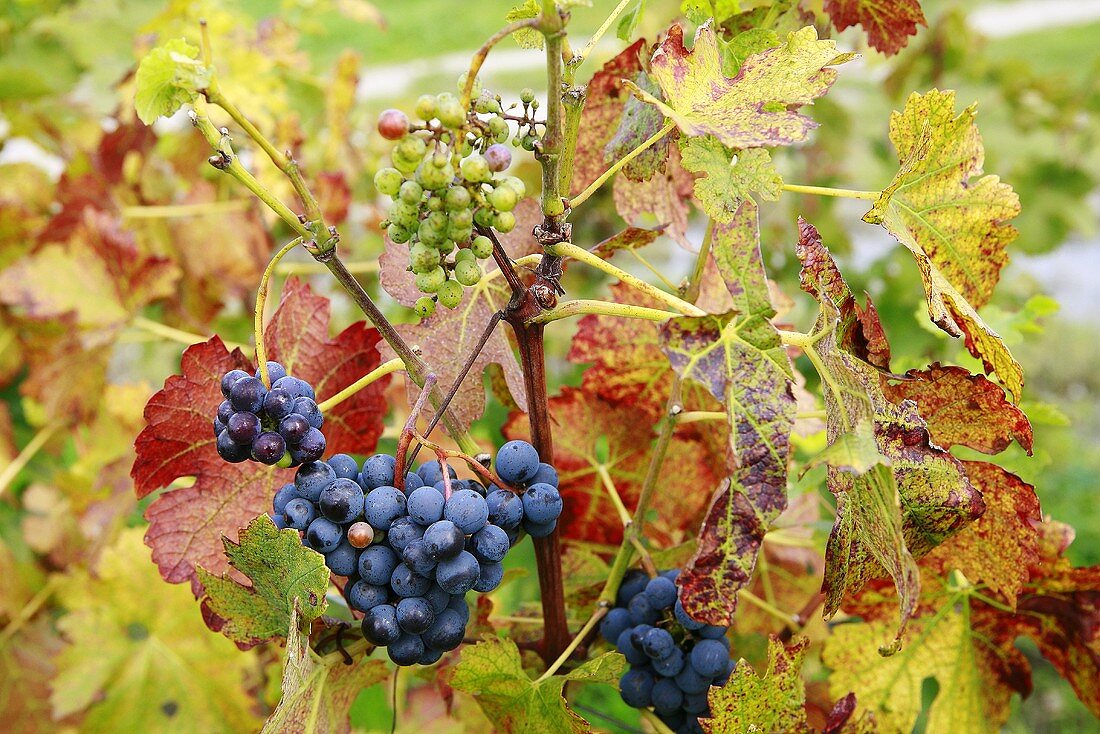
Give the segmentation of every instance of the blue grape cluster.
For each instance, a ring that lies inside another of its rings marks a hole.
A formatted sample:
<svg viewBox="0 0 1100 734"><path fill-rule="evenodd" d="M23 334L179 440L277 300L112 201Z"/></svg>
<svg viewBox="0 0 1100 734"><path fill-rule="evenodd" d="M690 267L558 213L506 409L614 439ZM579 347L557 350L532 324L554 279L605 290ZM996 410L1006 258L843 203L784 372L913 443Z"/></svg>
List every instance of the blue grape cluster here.
<svg viewBox="0 0 1100 734"><path fill-rule="evenodd" d="M497 454L496 472L508 485L525 488L521 495L492 485L488 489L474 479L460 479L449 465L450 491L448 498L440 461L431 461L406 475L403 490L394 487L396 458L384 453L369 457L361 467L347 454L302 464L293 483L284 485L274 496L272 519L279 528L293 528L303 533L303 544L323 554L331 573L348 578L343 594L350 608L363 613L362 628L365 639L385 648L396 665L431 664L463 641L470 613L464 597L471 590L482 593L494 590L503 578L502 560L525 532L537 537L553 532L562 509L556 471L526 442L514 441L504 445Z"/></svg>
<svg viewBox="0 0 1100 734"><path fill-rule="evenodd" d="M265 464L291 467L321 459L327 444L322 432L323 416L317 404L314 390L308 382L288 375L284 367L277 362L267 361L267 367L271 388L266 388L258 373L251 375L240 369L229 370L221 379L221 390L225 399L219 406L213 425L218 453L226 462L237 463L251 459Z"/></svg>
<svg viewBox="0 0 1100 734"><path fill-rule="evenodd" d="M675 581L679 570L666 571L651 579L644 573L636 570L628 573L619 589L616 605L601 622L601 635L625 656L632 668L620 679L620 691L623 701L635 708L652 707L663 722L679 734L702 734L699 717L709 717L708 692L711 687L724 685L735 667L729 653L728 628L703 624L688 616L679 600Z"/></svg>

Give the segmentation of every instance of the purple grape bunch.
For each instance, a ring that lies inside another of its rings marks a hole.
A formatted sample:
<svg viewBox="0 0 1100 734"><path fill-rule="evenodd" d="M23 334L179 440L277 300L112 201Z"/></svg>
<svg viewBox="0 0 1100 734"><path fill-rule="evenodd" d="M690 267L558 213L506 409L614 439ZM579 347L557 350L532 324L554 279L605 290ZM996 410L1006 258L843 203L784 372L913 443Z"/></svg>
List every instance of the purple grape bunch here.
<svg viewBox="0 0 1100 734"><path fill-rule="evenodd" d="M728 627L708 625L695 620L688 615L679 599L675 581L680 571L673 569L650 579L643 571L631 570L624 578L617 596L616 605L601 622L600 631L603 638L625 656L631 668L620 680L620 694L625 703L635 708L652 708L664 723L679 734L702 734L699 717L709 717L708 692L712 686L723 686L734 669L727 636Z"/></svg>
<svg viewBox="0 0 1100 734"><path fill-rule="evenodd" d="M323 456L326 446L325 436L321 431L324 418L317 404L314 389L308 382L289 375L279 362L267 361L267 369L271 387L267 389L257 372L254 376L240 369L229 370L221 379L221 390L225 399L219 406L213 424L218 454L228 462L235 463L251 460L265 464L291 467L318 460Z"/></svg>
<svg viewBox="0 0 1100 734"><path fill-rule="evenodd" d="M293 483L286 484L274 495L272 521L279 527L301 531L303 544L324 555L326 565L334 575L347 577L343 595L351 609L363 613L362 630L365 638L386 650L396 665L431 664L463 642L470 613L464 596L470 591L485 593L496 589L503 577L503 558L525 533L538 537L552 533L562 509L556 471L525 441L513 441L502 446L496 457L496 472L505 483L523 490L518 493L462 478L448 465L450 496L440 461L429 461L405 476L403 491L395 488L395 456L375 453L360 465L346 453L300 465Z"/></svg>

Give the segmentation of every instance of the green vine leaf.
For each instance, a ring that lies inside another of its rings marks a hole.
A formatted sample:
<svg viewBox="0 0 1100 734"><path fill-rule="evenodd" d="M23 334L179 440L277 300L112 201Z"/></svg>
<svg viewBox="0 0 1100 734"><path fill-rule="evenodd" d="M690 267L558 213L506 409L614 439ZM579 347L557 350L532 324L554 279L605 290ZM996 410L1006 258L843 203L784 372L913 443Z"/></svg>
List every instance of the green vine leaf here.
<svg viewBox="0 0 1100 734"><path fill-rule="evenodd" d="M536 0L526 0L521 4L516 6L507 12L505 20L510 23L515 21L529 19L538 17L541 11L540 3ZM543 35L533 28L522 28L512 33L512 37L521 48L530 49L541 49L544 45Z"/></svg>
<svg viewBox="0 0 1100 734"><path fill-rule="evenodd" d="M698 551L678 579L684 606L693 617L711 624L731 625L737 602L736 592L750 580L767 526L786 508L787 465L796 404L792 389L793 371L774 325L768 320L774 313L767 295L755 205L746 200L732 223L715 223L712 237L719 268L733 301L742 312L670 319L661 329L661 346L676 373L686 380L700 383L725 406L730 432L727 463L731 479L716 491L700 532Z"/></svg>
<svg viewBox="0 0 1100 734"><path fill-rule="evenodd" d="M1000 337L984 322L975 310L988 302L1008 257L1005 248L1018 234L1007 222L1020 212L1019 200L1013 190L994 175L980 176L985 154L975 122L975 105L955 115L955 92L934 90L923 95L911 94L902 113L891 114L890 137L898 153L900 167L896 176L863 219L881 225L913 254L924 282L930 319L950 336L964 337L969 352L982 361L987 372L994 372L1018 402L1023 384L1022 370Z"/></svg>
<svg viewBox="0 0 1100 734"><path fill-rule="evenodd" d="M732 152L713 136L682 139L680 148L684 167L691 172L703 174L694 184L695 195L702 205L704 212L718 222L731 222L742 201L750 197L750 193L754 191L765 201L776 201L781 193L782 179L771 160L769 152L762 148L752 148Z"/></svg>
<svg viewBox="0 0 1100 734"><path fill-rule="evenodd" d="M300 632L297 606L292 609L287 628L282 631L288 638L281 687L282 697L276 709L263 726L262 734L345 734L350 731L349 712L352 704L362 690L387 678L390 672L389 667L379 659L365 660L346 666L343 656L336 651L321 658L310 649L308 638Z"/></svg>
<svg viewBox="0 0 1100 734"><path fill-rule="evenodd" d="M729 148L745 148L786 145L803 140L817 124L794 109L825 94L837 76L833 67L854 58L854 54L839 54L832 40L819 40L812 25L789 34L786 43L746 58L736 78L728 78L723 74L722 57L712 25L708 23L698 28L693 49L689 51L684 47L682 30L677 24L671 27L666 38L652 55L650 74L663 91L664 101L627 82L634 92L675 121L682 132L690 136L712 135Z"/></svg>
<svg viewBox="0 0 1100 734"><path fill-rule="evenodd" d="M251 586L244 586L225 574L217 577L199 566L196 573L205 593L201 603L207 620L211 615L219 619L212 626L240 645L250 646L284 635L297 603L300 617L308 622L320 616L328 606L325 599L329 575L322 555L303 546L297 531L277 529L268 515L260 515L239 533L239 543L223 537L225 552L231 566L251 580Z"/></svg>
<svg viewBox="0 0 1100 734"><path fill-rule="evenodd" d="M209 85L214 71L199 60L200 50L181 38L170 40L164 45L154 49L143 58L136 73L135 107L139 118L146 124L151 124L160 117L172 115L184 105L194 102L199 93Z"/></svg>
<svg viewBox="0 0 1100 734"><path fill-rule="evenodd" d="M627 666L621 653L609 652L588 661L564 675L556 675L540 681L532 680L523 667L518 648L513 641L506 639L489 639L463 649L460 663L455 667L450 683L453 688L472 695L495 727L501 731L516 732L528 730L556 734L579 734L592 731L588 723L570 708L562 694L563 686L570 681L616 685Z"/></svg>
<svg viewBox="0 0 1100 734"><path fill-rule="evenodd" d="M748 734L758 732L805 732L810 730L805 708L806 693L801 671L809 639L800 635L788 648L773 635L768 646L768 670L764 676L758 676L745 659L739 661L728 682L720 688L712 687L708 695L711 717L700 719L701 727L709 734Z"/></svg>
<svg viewBox="0 0 1100 734"><path fill-rule="evenodd" d="M723 22L741 11L739 0L682 0L680 10L690 22L698 24L704 23L713 18L719 24Z"/></svg>

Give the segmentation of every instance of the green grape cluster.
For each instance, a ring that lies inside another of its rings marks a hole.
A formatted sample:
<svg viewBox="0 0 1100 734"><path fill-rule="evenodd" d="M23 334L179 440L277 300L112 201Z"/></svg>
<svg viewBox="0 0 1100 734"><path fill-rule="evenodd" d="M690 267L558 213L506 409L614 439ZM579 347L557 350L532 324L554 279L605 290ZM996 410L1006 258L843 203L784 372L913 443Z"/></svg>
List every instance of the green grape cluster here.
<svg viewBox="0 0 1100 734"><path fill-rule="evenodd" d="M511 153L505 144L513 134L508 120L526 122L522 140L534 136L534 123L527 121L526 109L523 118L505 115L498 97L481 90L467 109L454 94L422 95L414 105L415 123L401 110L386 110L379 116L378 129L383 138L395 141L390 156L392 165L379 170L373 179L379 193L393 198L383 223L392 242L408 245L410 271L414 273L416 286L424 295L416 301L415 310L422 318L433 314L437 303L454 309L462 299L463 287L475 286L484 275L479 260L492 256L492 240L476 234L476 229L508 233L517 225L513 211L526 192L521 179L503 174L511 163Z"/></svg>

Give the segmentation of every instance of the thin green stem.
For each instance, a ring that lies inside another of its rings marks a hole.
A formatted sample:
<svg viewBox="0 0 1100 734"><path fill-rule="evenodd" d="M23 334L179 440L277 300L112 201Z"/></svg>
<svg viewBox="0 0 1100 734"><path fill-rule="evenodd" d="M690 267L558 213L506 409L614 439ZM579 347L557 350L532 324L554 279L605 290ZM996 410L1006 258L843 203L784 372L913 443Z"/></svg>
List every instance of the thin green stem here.
<svg viewBox="0 0 1100 734"><path fill-rule="evenodd" d="M606 492L617 512L624 527L629 526L632 520L631 515L624 504L605 465L601 464L596 467L596 471Z"/></svg>
<svg viewBox="0 0 1100 734"><path fill-rule="evenodd" d="M715 223L713 219L709 219L703 241L696 259L685 296L686 301L694 303L699 295L706 266L709 259L713 240Z"/></svg>
<svg viewBox="0 0 1100 734"><path fill-rule="evenodd" d="M602 174L578 194L570 199L568 203L569 208L575 208L592 196L604 183L628 163L667 135L675 126L675 122L668 121L660 130L613 164Z"/></svg>
<svg viewBox="0 0 1100 734"><path fill-rule="evenodd" d="M599 605L587 621L573 638L570 643L539 678L534 681L536 685L550 678L564 664L592 630L609 611L609 607L605 605Z"/></svg>
<svg viewBox="0 0 1100 734"><path fill-rule="evenodd" d="M539 17L539 30L543 33L545 41L547 79L546 128L536 154L542 167L543 189L541 199L542 209L546 222L553 231L559 229L563 221L566 208L562 197L561 166L565 145L562 114L564 25L554 0L542 0L542 13Z"/></svg>
<svg viewBox="0 0 1100 734"><path fill-rule="evenodd" d="M511 262L516 268L536 266L542 259L542 254L532 254L520 258ZM485 273L479 285L505 275L504 271L498 268L489 271Z"/></svg>
<svg viewBox="0 0 1100 734"><path fill-rule="evenodd" d="M0 497L9 485L38 452L61 427L60 423L51 423L40 429L24 447L20 452L0 473Z"/></svg>
<svg viewBox="0 0 1100 734"><path fill-rule="evenodd" d="M589 56L595 47L618 17L626 8L632 2L637 0L620 0L620 2L587 42L583 49L570 61L569 72L575 74L577 68L579 68Z"/></svg>
<svg viewBox="0 0 1100 734"><path fill-rule="evenodd" d="M134 327L166 339L189 346L207 341L209 337L189 332L165 325L142 316L135 316L129 324ZM239 348L245 351L249 350L248 345L226 341L225 346L229 349Z"/></svg>
<svg viewBox="0 0 1100 734"><path fill-rule="evenodd" d="M643 709L641 713L648 723L654 730L658 734L674 734L676 733L658 717L656 713L648 709Z"/></svg>
<svg viewBox="0 0 1100 734"><path fill-rule="evenodd" d="M635 247L626 250L642 265L652 273L668 288L675 291L678 287L670 281L642 255L638 251Z"/></svg>
<svg viewBox="0 0 1100 734"><path fill-rule="evenodd" d="M807 185L789 184L783 184L781 189L794 193L800 193L832 197L857 199L876 200L881 196L881 192L877 191L865 191Z"/></svg>
<svg viewBox="0 0 1100 734"><path fill-rule="evenodd" d="M138 205L121 207L120 213L123 219L169 219L220 215L247 210L251 203L250 199L233 199L231 200L169 205Z"/></svg>
<svg viewBox="0 0 1100 734"><path fill-rule="evenodd" d="M645 307L595 300L578 299L565 302L550 310L544 311L529 320L529 323L546 323L575 316L594 314L639 319L658 322L662 322L679 315L675 312L666 311Z"/></svg>
<svg viewBox="0 0 1100 734"><path fill-rule="evenodd" d="M518 30L537 27L540 21L539 17L521 19L510 23L492 35L478 50L472 57L470 66L467 72L465 84L461 93L461 103L464 108L469 106L477 76L491 49L498 43L511 35Z"/></svg>
<svg viewBox="0 0 1100 734"><path fill-rule="evenodd" d="M255 300L254 317L255 354L258 365L258 374L265 387L271 389L270 377L267 366L266 349L263 330L264 312L267 300L269 280L275 268L283 257L296 247L302 243L303 238L299 237L284 245L270 260L261 277Z"/></svg>
<svg viewBox="0 0 1100 734"><path fill-rule="evenodd" d="M705 316L706 312L692 304L664 291L649 283L638 278L615 266L591 252L570 243L560 243L547 249L552 254L577 260L617 278L625 285L646 294L663 303L681 314L698 317Z"/></svg>
<svg viewBox="0 0 1100 734"><path fill-rule="evenodd" d="M383 363L352 384L318 404L318 408L325 414L333 408L385 376L404 369L404 364L400 358L394 358Z"/></svg>

